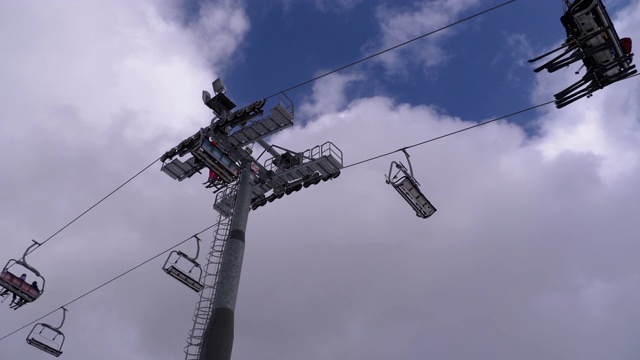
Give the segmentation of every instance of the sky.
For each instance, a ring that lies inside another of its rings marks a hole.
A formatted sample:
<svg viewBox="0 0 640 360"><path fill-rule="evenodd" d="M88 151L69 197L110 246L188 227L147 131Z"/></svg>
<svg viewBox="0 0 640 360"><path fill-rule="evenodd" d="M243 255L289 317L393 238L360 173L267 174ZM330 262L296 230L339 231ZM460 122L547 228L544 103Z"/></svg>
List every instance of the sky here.
<svg viewBox="0 0 640 360"><path fill-rule="evenodd" d="M292 194L250 213L236 315L233 359L581 359L638 359L640 326L640 246L636 239L640 173L639 81L635 78L615 84L559 111L550 105L408 150L420 189L438 210L430 219L420 219L384 180L391 161L406 161L401 152L345 169L338 178ZM212 114L201 102L201 94L218 76L224 80L229 98L243 106L368 55L498 4L494 1L260 0L179 1L175 0L107 1L0 1L0 149L5 155L0 161L0 262L20 257L32 239L43 241L176 144L210 122ZM577 80L577 66L551 74L534 74L526 60L562 43L561 1L517 0L510 5L286 93L296 103L295 125L271 137L268 142L300 152L329 140L343 151L345 166L553 99L552 95ZM0 303L0 337L5 336L213 224L218 216L211 206L216 196L203 186L204 174L179 183L161 172L159 162L27 257L47 280L42 298L16 311ZM163 256L67 306L63 359L181 359L198 295L162 272ZM619 34L639 40L640 1L604 0ZM49 355L25 344L30 326L0 341L0 359L48 359ZM57 326L62 314L57 311L41 321ZM193 254L196 242L187 242L179 249ZM203 233L204 246L212 240L211 231Z"/></svg>

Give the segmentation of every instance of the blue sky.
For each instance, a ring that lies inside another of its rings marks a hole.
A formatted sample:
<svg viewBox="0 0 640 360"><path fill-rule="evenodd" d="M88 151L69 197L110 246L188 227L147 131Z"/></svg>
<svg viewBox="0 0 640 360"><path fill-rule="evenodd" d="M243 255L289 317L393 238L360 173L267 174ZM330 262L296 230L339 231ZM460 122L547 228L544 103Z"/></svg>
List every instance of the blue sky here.
<svg viewBox="0 0 640 360"><path fill-rule="evenodd" d="M427 220L419 219L383 178L392 160L405 161L400 153L345 169L340 177L288 196L250 213L245 257L236 314L234 358L251 359L570 359L574 360L637 359L640 328L640 268L638 264L637 221L640 173L640 84L637 77L611 86L559 111L552 105L409 150L415 175L438 212ZM43 240L152 161L211 121L211 111L202 104L201 93L218 76L225 81L229 96L240 106L496 4L484 1L268 0L185 2L176 0L39 2L0 0L0 133L1 167L0 188L0 261L20 256L32 239ZM288 93L296 105L295 125L269 138L270 142L299 152L330 140L343 151L346 165L550 100L553 94L576 80L575 67L552 74L535 74L525 60L563 42L560 1L519 0L496 11ZM212 224L218 215L211 209L215 196L201 185L206 174L180 183L170 179L157 164L29 256L29 261L48 278L44 297L16 312L1 306L0 336L4 336ZM67 307L65 359L181 359L197 295L160 271L164 259L158 259ZM605 2L621 35L640 39L638 0L611 0ZM50 356L25 345L26 329L0 341L0 358L46 359ZM209 231L202 236L206 248L212 237ZM57 315L43 319L56 324ZM191 253L193 244L180 249Z"/></svg>
<svg viewBox="0 0 640 360"><path fill-rule="evenodd" d="M529 46L538 51L561 40L563 30L558 20L561 13L560 4L550 2L540 3L523 2L512 4L448 30L446 38L438 43L447 51L447 61L430 68L424 68L425 59L403 64L403 73L390 72L375 60L346 69L345 73L365 73L367 78L352 85L347 91L354 95L368 96L381 91L399 101L414 104L433 103L454 116L479 119L505 113L531 105L529 90L535 77L523 60L522 44L517 36L524 35ZM238 92L256 98L283 89L324 72L345 65L384 48L378 40L383 32L376 17L383 16L385 5L397 11L414 9L418 6L410 1L401 1L391 4L381 1L362 1L348 8L319 10L307 1L291 4L284 9L276 4L255 1L251 3L251 27L241 56L233 60L225 79L229 86L239 86ZM453 21L478 12L493 4L476 4L451 17ZM395 51L402 54L417 48L432 39L425 38ZM299 99L304 97L305 89L291 91ZM538 19L535 23L521 21L527 17ZM426 25L424 32L437 29ZM392 45L409 39L409 35Z"/></svg>

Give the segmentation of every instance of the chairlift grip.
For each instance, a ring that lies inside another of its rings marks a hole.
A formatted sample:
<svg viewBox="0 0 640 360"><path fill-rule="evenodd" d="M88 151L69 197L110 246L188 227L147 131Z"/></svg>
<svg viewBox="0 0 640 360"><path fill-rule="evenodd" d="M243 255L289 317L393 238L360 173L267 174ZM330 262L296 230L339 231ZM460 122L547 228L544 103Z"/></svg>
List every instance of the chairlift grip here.
<svg viewBox="0 0 640 360"><path fill-rule="evenodd" d="M408 148L403 148L402 151L406 156L409 167L410 173L413 178L414 176L411 162L410 160L410 156L406 150Z"/></svg>

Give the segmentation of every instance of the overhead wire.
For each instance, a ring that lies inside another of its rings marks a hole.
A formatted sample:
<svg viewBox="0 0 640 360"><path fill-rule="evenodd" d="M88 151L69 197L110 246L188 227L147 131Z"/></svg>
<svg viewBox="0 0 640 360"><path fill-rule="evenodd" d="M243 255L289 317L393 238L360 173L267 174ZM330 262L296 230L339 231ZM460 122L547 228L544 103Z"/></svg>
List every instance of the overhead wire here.
<svg viewBox="0 0 640 360"><path fill-rule="evenodd" d="M385 49L330 71L277 92L264 99L269 99L278 95L300 87L363 62L406 45L457 25L498 9L516 1L517 0L509 0L479 12L456 21L434 30ZM72 220L54 233L42 242L37 242L38 246L27 252L27 255L32 253L46 243L63 231L104 201L156 163L161 159L158 158L144 168L115 189Z"/></svg>
<svg viewBox="0 0 640 360"><path fill-rule="evenodd" d="M333 70L307 80L275 93L265 98L268 99L316 81L320 79L396 49L418 40L434 34L490 12L507 5L517 0L509 0L502 3L449 24L378 52L355 61ZM72 300L63 305L16 330L0 338L0 341L12 335L38 321L50 315L59 309L69 305L81 299L115 281L186 242L193 237L189 237L168 249L139 264L132 268ZM392 154L399 151L424 144L502 119L541 107L554 102L550 101L490 120L450 133L399 149L394 151L357 162L344 167L348 168ZM40 245L27 253L31 253L49 241L74 223L97 206L129 183L160 160L160 157L152 162L126 181L90 207L39 244ZM217 224L214 224L196 234L196 236L210 229Z"/></svg>
<svg viewBox="0 0 640 360"><path fill-rule="evenodd" d="M509 117L527 112L553 103L555 101L552 100L504 115L470 126L448 133L417 143L403 147L399 149L359 161L343 167L343 169L349 168L399 152L411 148L419 146L451 136ZM192 239L193 235L186 239L167 249L159 253L119 275L77 297L52 311L34 320L18 329L11 332L4 336L0 337L0 341L10 336L40 320L50 315L62 307L67 306L81 299L98 290L115 281L166 253ZM217 225L213 224L194 235L199 235Z"/></svg>
<svg viewBox="0 0 640 360"><path fill-rule="evenodd" d="M25 254L26 255L33 253L36 250L74 223L86 214L104 201L125 186L130 182L140 175L161 159L159 157L127 180L105 196L98 201L90 207L54 233L42 242L37 242L38 246L34 248Z"/></svg>
<svg viewBox="0 0 640 360"><path fill-rule="evenodd" d="M539 108L543 107L552 103L554 103L554 99L546 102L504 115L470 126L448 133L411 145L406 146L386 153L362 160L346 166L343 166L343 170L344 169L352 167L374 160L411 148L415 147L460 133L469 130L503 119Z"/></svg>
<svg viewBox="0 0 640 360"><path fill-rule="evenodd" d="M54 313L59 309L67 306L112 283L135 270L152 261L168 252L192 239L195 235L199 235L218 225L218 223L208 226L208 227L165 250L159 253L137 265L126 271L101 284L68 302L52 311L9 333L1 337L0 336L0 341L24 329L33 324Z"/></svg>
<svg viewBox="0 0 640 360"><path fill-rule="evenodd" d="M512 3L517 0L510 0L497 5L437 29L360 59L277 92L264 99L268 99L295 89L316 81L320 79L396 49L403 46L477 17ZM488 120L448 133L417 143L407 146L344 166L343 169L354 167L386 156L448 137L513 116L546 106L554 102L552 100ZM13 331L1 337L1 341L37 322L59 310L76 302L110 284L192 239L193 235L144 261L128 270L101 284L48 313ZM159 157L126 181L43 241L35 248L28 253L31 253L63 231L101 203L125 186L160 160ZM218 224L213 224L194 235L198 235L212 228ZM630 77L638 76L638 73Z"/></svg>
<svg viewBox="0 0 640 360"><path fill-rule="evenodd" d="M381 55L426 37L447 29L457 25L490 12L507 5L516 1L517 0L509 0L497 5L454 22L427 33L423 34L401 43L385 49L335 69L292 86L268 96L264 99L269 99L278 95L300 87L316 81L320 79L343 70Z"/></svg>
<svg viewBox="0 0 640 360"><path fill-rule="evenodd" d="M516 1L517 0L509 0L439 28L365 57L282 90L264 98L269 99L283 93L293 90L338 72L386 53L421 39L452 27L500 8ZM411 145L407 146L344 166L343 169L349 168L418 146L438 140L500 120L539 108L555 102L552 100L498 117L458 130L448 133ZM5 335L0 337L0 341L14 334L52 314L58 310L75 302L106 286L179 246L190 240L194 236L191 236L186 239L146 260L121 274L90 290L70 301L52 311ZM149 164L72 220L43 241L39 243L37 247L27 253L30 254L56 236L104 201L140 175L160 160L160 157ZM198 235L214 227L216 223L195 234ZM633 77L638 76L638 74L630 76Z"/></svg>
<svg viewBox="0 0 640 360"><path fill-rule="evenodd" d="M426 140L375 156L344 166L343 169L354 167L389 155L432 142L492 123L501 120L552 104L556 100L552 100L488 120L454 131ZM128 270L101 284L59 307L19 328L1 337L0 341L20 331L52 314L60 309L70 305L75 302L106 286L163 255L181 245L192 239L193 235L163 251L157 254ZM99 201L55 233L42 243L43 244L72 224L81 217L95 207L119 190L145 171L159 160L158 158ZM217 225L218 224L214 224L194 234L199 235Z"/></svg>

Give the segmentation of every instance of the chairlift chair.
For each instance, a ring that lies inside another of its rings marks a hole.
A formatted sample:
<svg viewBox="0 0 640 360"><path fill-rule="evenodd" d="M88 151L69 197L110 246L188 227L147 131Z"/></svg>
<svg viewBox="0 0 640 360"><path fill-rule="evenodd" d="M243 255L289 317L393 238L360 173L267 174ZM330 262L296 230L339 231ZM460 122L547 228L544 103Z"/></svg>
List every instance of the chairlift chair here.
<svg viewBox="0 0 640 360"><path fill-rule="evenodd" d="M582 60L586 73L582 78L572 85L554 95L556 107L561 108L583 97L589 97L595 92L615 82L628 78L638 72L632 64L631 39L619 37L609 16L601 0L577 0L573 1L565 0L566 10L560 21L566 30L567 38L561 46L529 61L534 62L559 51L565 50L533 71L538 72L546 69L550 73Z"/></svg>
<svg viewBox="0 0 640 360"><path fill-rule="evenodd" d="M32 302L39 298L44 291L45 284L45 280L38 270L28 264L25 259L30 250L35 246L39 246L40 244L33 240L33 244L27 248L21 259L10 259L4 267L0 276L0 286L7 290L9 292L24 300L24 304ZM23 280L16 274L9 269L17 266L22 268L23 270L39 279L40 289L36 289L30 284L32 277L27 276L27 281Z"/></svg>
<svg viewBox="0 0 640 360"><path fill-rule="evenodd" d="M44 323L38 323L34 326L26 339L28 344L53 356L58 357L62 354L62 347L64 343L65 337L63 333L60 330L65 321L67 308L62 307L63 313L62 323L57 327Z"/></svg>
<svg viewBox="0 0 640 360"><path fill-rule="evenodd" d="M172 251L169 255L163 266L163 271L189 287L196 292L200 292L204 286L202 279L202 269L199 263L196 261L199 255L200 247L200 240L197 235L193 235L197 241L197 251L195 257L191 257L181 251ZM190 266L188 271L185 270L185 266Z"/></svg>
<svg viewBox="0 0 640 360"><path fill-rule="evenodd" d="M413 175L412 167L409 158L409 154L403 149L409 165L409 170L400 162L392 161L388 175L386 175L386 183L391 184L396 191L404 198L415 211L417 216L426 219L436 212L437 210L422 193L419 188L419 184ZM396 172L392 177L392 175L395 166Z"/></svg>

